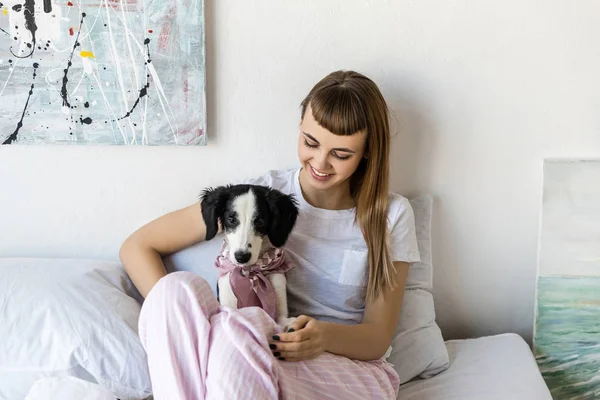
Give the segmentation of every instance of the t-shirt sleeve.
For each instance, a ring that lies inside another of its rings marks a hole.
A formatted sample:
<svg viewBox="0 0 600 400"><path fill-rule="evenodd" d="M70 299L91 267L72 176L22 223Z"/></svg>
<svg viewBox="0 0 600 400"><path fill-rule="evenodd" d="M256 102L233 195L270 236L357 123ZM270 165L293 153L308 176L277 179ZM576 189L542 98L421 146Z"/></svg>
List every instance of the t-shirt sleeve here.
<svg viewBox="0 0 600 400"><path fill-rule="evenodd" d="M391 222L390 241L390 250L392 261L416 262L420 261L420 256L417 239L414 213L411 205L407 198L399 196L393 196L390 205Z"/></svg>

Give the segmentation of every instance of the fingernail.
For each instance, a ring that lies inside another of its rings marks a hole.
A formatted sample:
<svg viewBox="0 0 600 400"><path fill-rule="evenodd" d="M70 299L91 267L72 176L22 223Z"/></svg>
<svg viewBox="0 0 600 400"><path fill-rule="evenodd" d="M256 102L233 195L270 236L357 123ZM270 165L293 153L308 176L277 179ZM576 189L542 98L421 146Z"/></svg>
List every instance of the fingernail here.
<svg viewBox="0 0 600 400"><path fill-rule="evenodd" d="M285 361L285 358L283 357L278 357L279 360L284 361Z"/></svg>
<svg viewBox="0 0 600 400"><path fill-rule="evenodd" d="M278 335L274 335L273 338L273 340L278 341L280 340L280 337Z"/></svg>
<svg viewBox="0 0 600 400"><path fill-rule="evenodd" d="M270 349L275 350L276 348L276 346L272 344L269 345Z"/></svg>
<svg viewBox="0 0 600 400"><path fill-rule="evenodd" d="M290 330L289 328L287 332L291 333L296 331L292 328L290 328Z"/></svg>
<svg viewBox="0 0 600 400"><path fill-rule="evenodd" d="M275 352L272 354L276 357L278 357L282 354L279 352Z"/></svg>

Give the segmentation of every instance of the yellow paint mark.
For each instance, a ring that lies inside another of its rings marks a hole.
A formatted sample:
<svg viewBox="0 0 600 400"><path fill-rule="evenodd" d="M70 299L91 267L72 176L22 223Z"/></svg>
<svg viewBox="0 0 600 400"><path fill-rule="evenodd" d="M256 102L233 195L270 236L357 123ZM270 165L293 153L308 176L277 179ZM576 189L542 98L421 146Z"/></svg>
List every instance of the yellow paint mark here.
<svg viewBox="0 0 600 400"><path fill-rule="evenodd" d="M6 15L8 14L8 10L7 7L4 7L3 10L3 14Z"/></svg>
<svg viewBox="0 0 600 400"><path fill-rule="evenodd" d="M88 58L95 58L94 54L92 52L88 51L81 51L80 54L81 57Z"/></svg>

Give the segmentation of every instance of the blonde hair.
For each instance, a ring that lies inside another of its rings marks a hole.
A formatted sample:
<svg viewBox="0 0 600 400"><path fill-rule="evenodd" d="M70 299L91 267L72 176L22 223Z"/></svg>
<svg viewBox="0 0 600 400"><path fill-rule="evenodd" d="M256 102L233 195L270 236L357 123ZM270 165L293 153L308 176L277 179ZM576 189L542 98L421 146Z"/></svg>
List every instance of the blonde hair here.
<svg viewBox="0 0 600 400"><path fill-rule="evenodd" d="M365 155L354 174L350 178L350 190L356 206L356 220L360 227L368 249L369 274L366 297L368 302L377 299L384 289L394 287L393 275L394 267L390 254L387 221L389 178L390 133L387 104L377 86L372 80L361 74L353 71L337 71L330 74L317 83L301 104L301 115L303 119L307 108L310 103L314 119L324 128L337 135L351 135L361 131L366 131L367 137Z"/></svg>

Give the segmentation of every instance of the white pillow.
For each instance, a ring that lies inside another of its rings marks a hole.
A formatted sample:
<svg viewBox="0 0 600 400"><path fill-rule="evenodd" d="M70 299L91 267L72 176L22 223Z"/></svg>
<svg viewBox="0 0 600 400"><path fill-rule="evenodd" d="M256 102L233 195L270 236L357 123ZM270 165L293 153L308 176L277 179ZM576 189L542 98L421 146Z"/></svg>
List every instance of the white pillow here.
<svg viewBox="0 0 600 400"><path fill-rule="evenodd" d="M393 365L400 377L401 383L405 383L416 377L427 378L444 371L449 365L449 358L440 329L435 321L435 311L431 292L433 271L431 259L431 237L432 195L423 195L410 200L415 216L416 232L421 258L421 262L411 264L409 272L401 315L393 340L391 353L387 359ZM221 246L221 239L217 238L207 242L201 242L171 255L163 259L168 271L184 270L193 272L203 277L210 285L216 294L217 271L213 264Z"/></svg>
<svg viewBox="0 0 600 400"><path fill-rule="evenodd" d="M392 343L392 351L387 361L393 364L399 375L401 384L405 383L416 377L427 378L434 376L448 368L449 364L449 356L440 330L435 320L435 312L433 298L431 291L433 274L431 243L431 224L433 204L433 199L431 195L422 195L409 200L415 216L416 233L421 261L410 265L400 319Z"/></svg>
<svg viewBox="0 0 600 400"><path fill-rule="evenodd" d="M42 378L72 376L100 385L122 400L148 398L151 394L151 385L147 365L146 354L138 337L137 326L140 309L139 295L119 263L95 260L34 258L30 259L0 258L0 399L24 399L34 383Z"/></svg>

